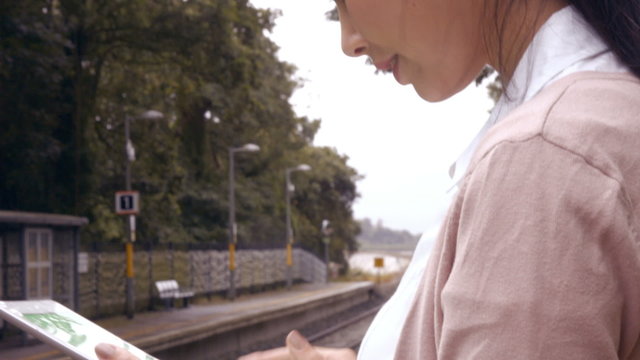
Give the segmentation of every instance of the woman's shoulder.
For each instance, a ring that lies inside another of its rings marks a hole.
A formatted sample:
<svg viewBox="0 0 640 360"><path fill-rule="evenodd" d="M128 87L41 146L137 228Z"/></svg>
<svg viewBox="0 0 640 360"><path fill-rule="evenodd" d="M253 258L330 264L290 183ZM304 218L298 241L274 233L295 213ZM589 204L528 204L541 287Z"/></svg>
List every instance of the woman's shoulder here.
<svg viewBox="0 0 640 360"><path fill-rule="evenodd" d="M632 151L636 146L640 137L640 80L631 74L598 73L597 72L578 74L564 82L564 86L557 90L556 100L546 108L546 112L542 118L541 135L548 141L582 155L595 163L603 156L619 156L627 153L635 158L638 156L636 151Z"/></svg>
<svg viewBox="0 0 640 360"><path fill-rule="evenodd" d="M543 108L545 112L542 119L545 131L552 131L554 122L573 121L589 122L598 119L603 120L611 126L635 126L639 121L634 121L630 124L621 123L615 120L636 120L640 109L640 79L629 73L580 72L576 73L559 80L541 91L540 98L548 101ZM528 107L535 107L540 105L533 101L523 105L524 111Z"/></svg>
<svg viewBox="0 0 640 360"><path fill-rule="evenodd" d="M625 131L640 131L640 79L629 73L579 72L562 78L547 86L537 95L514 110L492 129L483 142L485 146L492 146L499 141L524 139L535 136L555 137L564 133L583 132L598 132L605 129L618 128Z"/></svg>
<svg viewBox="0 0 640 360"><path fill-rule="evenodd" d="M631 74L624 73L582 72L570 75L557 81L543 89L539 94L516 109L491 129L482 141L473 157L472 167L502 143L525 143L532 139L543 139L548 146L558 147L582 157L591 165L612 176L622 178L621 169L635 168L640 160L635 149L640 138L640 80Z"/></svg>

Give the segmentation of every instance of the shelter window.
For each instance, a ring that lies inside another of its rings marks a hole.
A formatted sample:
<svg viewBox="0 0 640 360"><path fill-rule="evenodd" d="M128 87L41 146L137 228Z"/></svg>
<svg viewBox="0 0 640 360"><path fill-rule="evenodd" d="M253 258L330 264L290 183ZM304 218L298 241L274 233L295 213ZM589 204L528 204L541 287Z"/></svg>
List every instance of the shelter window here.
<svg viewBox="0 0 640 360"><path fill-rule="evenodd" d="M27 299L44 299L52 297L52 264L51 260L52 242L52 231L49 229L26 229L25 236L27 260Z"/></svg>

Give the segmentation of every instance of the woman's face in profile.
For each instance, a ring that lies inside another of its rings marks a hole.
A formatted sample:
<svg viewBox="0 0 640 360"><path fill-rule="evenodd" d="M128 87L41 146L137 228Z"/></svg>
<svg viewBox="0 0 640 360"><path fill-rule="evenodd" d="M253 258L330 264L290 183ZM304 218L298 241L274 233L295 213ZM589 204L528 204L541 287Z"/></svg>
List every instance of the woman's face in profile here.
<svg viewBox="0 0 640 360"><path fill-rule="evenodd" d="M336 0L341 24L343 51L350 56L369 56L377 68L391 72L400 84L412 84L418 94L427 101L439 101L447 98L461 90L474 79L488 61L482 32L485 0Z"/></svg>

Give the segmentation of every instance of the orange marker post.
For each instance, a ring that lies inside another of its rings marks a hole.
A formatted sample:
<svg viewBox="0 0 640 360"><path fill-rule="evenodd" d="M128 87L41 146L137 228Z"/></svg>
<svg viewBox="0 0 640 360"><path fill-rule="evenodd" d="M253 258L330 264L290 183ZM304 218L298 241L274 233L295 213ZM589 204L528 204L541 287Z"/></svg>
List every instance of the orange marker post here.
<svg viewBox="0 0 640 360"><path fill-rule="evenodd" d="M235 244L233 243L229 243L229 270L233 271L234 270L236 269L235 258Z"/></svg>

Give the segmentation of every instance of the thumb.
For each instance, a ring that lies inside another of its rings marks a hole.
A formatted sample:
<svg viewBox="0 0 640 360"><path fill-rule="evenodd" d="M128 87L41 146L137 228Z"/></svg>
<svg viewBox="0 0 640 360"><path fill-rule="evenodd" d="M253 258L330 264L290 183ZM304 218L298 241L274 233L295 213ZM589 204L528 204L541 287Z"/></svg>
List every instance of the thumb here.
<svg viewBox="0 0 640 360"><path fill-rule="evenodd" d="M133 355L126 350L122 348L110 344L104 343L99 343L95 348L95 352L100 360L138 360L138 358Z"/></svg>
<svg viewBox="0 0 640 360"><path fill-rule="evenodd" d="M323 358L321 354L297 331L293 329L289 334L286 339L286 344L290 354L291 358L295 360L322 360Z"/></svg>

